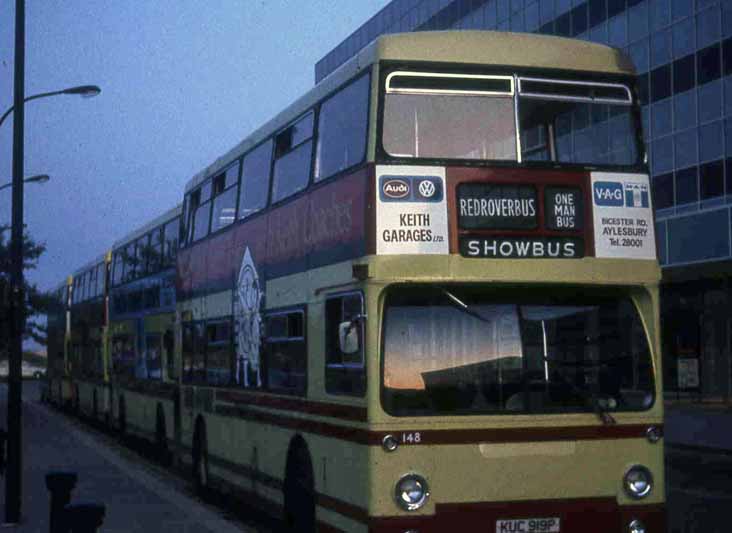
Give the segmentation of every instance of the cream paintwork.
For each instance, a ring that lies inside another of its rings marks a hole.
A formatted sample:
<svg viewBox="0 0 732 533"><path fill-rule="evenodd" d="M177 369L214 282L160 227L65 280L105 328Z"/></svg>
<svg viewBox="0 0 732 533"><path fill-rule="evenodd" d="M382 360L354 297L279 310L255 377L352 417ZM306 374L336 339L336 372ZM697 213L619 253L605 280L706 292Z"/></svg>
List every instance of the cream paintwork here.
<svg viewBox="0 0 732 533"><path fill-rule="evenodd" d="M307 303L309 399L353 405L368 404L369 430L396 432L419 429L439 429L544 427L601 425L595 414L509 415L494 416L391 418L380 407L380 364L373 348L380 345L380 311L386 286L399 281L423 282L476 281L521 284L546 284L546 279L554 279L553 284L613 285L626 286L639 308L653 346L657 401L648 412L613 414L619 424L661 424L663 419L659 347L658 282L661 273L654 261L633 261L631 270L627 261L589 258L575 261L557 260L474 260L453 256L368 257L357 262L368 267L369 279L362 284L351 278L351 261L267 282L267 307L283 307ZM646 503L663 501L663 443L651 444L645 439L492 445L485 444L401 447L391 455L378 446L367 447L321 436L303 433L311 452L317 491L368 510L371 515L390 516L404 514L393 502L393 486L400 475L413 469L428 478L433 494L427 507L419 513L430 513L436 502L446 502L603 496L613 496L622 504L633 504L621 489L622 474L637 461L652 469L656 489ZM328 294L363 286L367 311L368 385L367 400L326 395L323 376L324 299ZM234 463L252 466L253 448L257 448L257 469L281 481L284 475L284 460L293 431L193 410L190 420L202 413L208 426L209 452ZM348 531L360 531L360 524L321 507L317 515ZM243 478L217 466L212 473L239 485ZM281 493L253 484L262 495L276 496L275 501L282 503ZM480 479L510 479L500 491ZM224 298L221 293L207 297L211 304ZM191 446L192 424L183 441ZM296 418L318 419L305 414L287 413ZM247 491L253 486L250 480L242 485ZM362 424L341 422L339 424L367 427ZM278 412L261 407L263 412Z"/></svg>

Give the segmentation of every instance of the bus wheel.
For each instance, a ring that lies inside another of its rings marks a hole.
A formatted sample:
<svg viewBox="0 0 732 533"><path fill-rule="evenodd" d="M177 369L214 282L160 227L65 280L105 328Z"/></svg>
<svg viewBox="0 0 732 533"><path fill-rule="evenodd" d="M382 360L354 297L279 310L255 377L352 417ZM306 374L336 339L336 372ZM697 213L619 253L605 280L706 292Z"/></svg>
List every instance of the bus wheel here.
<svg viewBox="0 0 732 533"><path fill-rule="evenodd" d="M196 493L201 497L205 499L208 495L209 481L209 469L208 458L207 441L205 425L199 418L194 435L193 452L193 476Z"/></svg>
<svg viewBox="0 0 732 533"><path fill-rule="evenodd" d="M126 431L126 406L124 396L121 395L119 398L118 409L118 429L120 438L124 438Z"/></svg>
<svg viewBox="0 0 732 533"><path fill-rule="evenodd" d="M156 418L156 428L155 439L156 451L160 462L165 465L168 465L170 456L168 448L166 425L164 412L161 404L158 404Z"/></svg>
<svg viewBox="0 0 732 533"><path fill-rule="evenodd" d="M92 412L94 421L96 421L98 417L98 396L97 391L98 390L94 389L93 394L93 399Z"/></svg>
<svg viewBox="0 0 732 533"><path fill-rule="evenodd" d="M284 504L285 522L290 531L298 533L315 533L315 499L314 476L310 455L304 440L300 438L291 444L287 459L284 487Z"/></svg>
<svg viewBox="0 0 732 533"><path fill-rule="evenodd" d="M80 405L79 388L77 384L74 388L73 405L73 412L75 416L79 416L80 412Z"/></svg>

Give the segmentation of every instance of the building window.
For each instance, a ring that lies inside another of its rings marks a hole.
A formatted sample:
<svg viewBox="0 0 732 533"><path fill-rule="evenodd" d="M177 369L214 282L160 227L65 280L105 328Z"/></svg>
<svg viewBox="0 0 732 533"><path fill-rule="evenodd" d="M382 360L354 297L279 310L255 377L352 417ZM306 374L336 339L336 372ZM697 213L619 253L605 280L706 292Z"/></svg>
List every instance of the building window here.
<svg viewBox="0 0 732 533"><path fill-rule="evenodd" d="M305 339L305 313L301 310L293 311L272 313L265 318L265 358L266 362L265 375L266 387L274 391L304 395L306 391L306 385L307 351Z"/></svg>
<svg viewBox="0 0 732 533"><path fill-rule="evenodd" d="M350 293L333 297L326 300L325 342L326 350L325 372L326 390L329 394L360 396L365 395L366 385L366 377L364 359L364 322L363 297L361 293Z"/></svg>
<svg viewBox="0 0 732 533"><path fill-rule="evenodd" d="M309 112L295 123L276 135L275 140L275 156L272 191L272 201L277 202L289 197L305 189L309 181L312 155L312 139L314 119L313 113Z"/></svg>
<svg viewBox="0 0 732 533"><path fill-rule="evenodd" d="M653 70L650 77L651 101L655 102L671 96L671 65L664 65Z"/></svg>
<svg viewBox="0 0 732 533"><path fill-rule="evenodd" d="M718 79L721 75L721 51L720 46L718 43L701 50L696 53L697 59L697 79L699 85Z"/></svg>
<svg viewBox="0 0 732 533"><path fill-rule="evenodd" d="M697 167L696 166L676 171L676 204L679 205L698 201Z"/></svg>
<svg viewBox="0 0 732 533"><path fill-rule="evenodd" d="M673 173L668 173L663 175L654 177L653 182L653 196L656 209L662 209L672 207L674 202L673 177Z"/></svg>
<svg viewBox="0 0 732 533"><path fill-rule="evenodd" d="M364 75L332 96L321 105L319 116L318 137L316 155L315 180L319 181L360 163L365 158L367 136L369 101L370 75Z"/></svg>
<svg viewBox="0 0 732 533"><path fill-rule="evenodd" d="M722 196L724 193L724 163L722 159L701 165L699 169L700 187L700 192L701 200Z"/></svg>

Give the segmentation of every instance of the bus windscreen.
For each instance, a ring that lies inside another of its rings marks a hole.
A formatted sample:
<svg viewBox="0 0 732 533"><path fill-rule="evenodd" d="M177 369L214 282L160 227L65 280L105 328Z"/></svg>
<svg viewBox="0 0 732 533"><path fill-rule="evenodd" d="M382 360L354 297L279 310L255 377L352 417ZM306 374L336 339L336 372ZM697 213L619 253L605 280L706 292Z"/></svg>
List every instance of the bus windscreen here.
<svg viewBox="0 0 732 533"><path fill-rule="evenodd" d="M518 90L514 90L513 77L465 75L465 80L454 74L426 73L408 73L399 71L388 75L385 84L382 145L388 155L399 158L504 161L542 161L557 164L622 167L635 166L642 162L640 131L631 93L627 86L618 84L516 77Z"/></svg>
<svg viewBox="0 0 732 533"><path fill-rule="evenodd" d="M631 299L622 295L594 294L584 290L521 291L513 290L476 291L466 288L442 289L422 286L392 289L386 301L383 346L383 402L385 410L395 416L498 414L502 413L593 412L641 411L650 408L655 399L650 347L639 314Z"/></svg>

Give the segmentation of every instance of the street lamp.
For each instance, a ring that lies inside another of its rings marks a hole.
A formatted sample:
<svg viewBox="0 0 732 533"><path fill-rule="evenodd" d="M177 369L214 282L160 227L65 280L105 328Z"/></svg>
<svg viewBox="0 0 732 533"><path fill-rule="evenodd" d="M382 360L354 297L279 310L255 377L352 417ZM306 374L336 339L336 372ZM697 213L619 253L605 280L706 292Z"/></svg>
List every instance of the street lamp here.
<svg viewBox="0 0 732 533"><path fill-rule="evenodd" d="M61 90L41 93L24 98L24 103L32 100L59 95L79 95L84 98L90 98L100 94L101 90L97 85L83 85L81 86L76 86ZM6 110L0 118L0 126L10 114L14 110L14 106L12 106Z"/></svg>
<svg viewBox="0 0 732 533"><path fill-rule="evenodd" d="M21 373L23 328L24 322L24 291L22 247L23 231L23 187L25 102L36 99L64 94L73 94L90 97L101 93L99 87L89 85L73 87L58 91L48 92L25 97L25 0L15 0L14 103L0 118L0 126L10 113L15 111L13 138L13 149L12 216L10 258L11 322L9 361L7 407L7 467L5 479L5 524L19 524L21 516L22 470L22 423L22 378Z"/></svg>
<svg viewBox="0 0 732 533"><path fill-rule="evenodd" d="M23 180L24 183L44 183L50 181L50 176L43 174L38 175L34 175L24 179ZM12 182L9 182L0 186L0 190L8 188L12 186Z"/></svg>

